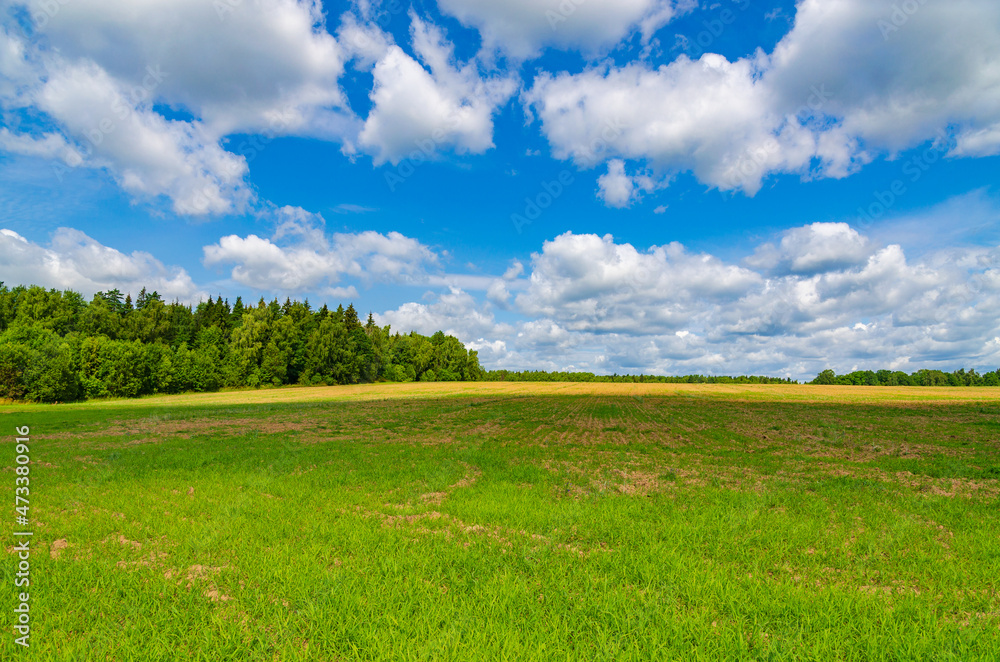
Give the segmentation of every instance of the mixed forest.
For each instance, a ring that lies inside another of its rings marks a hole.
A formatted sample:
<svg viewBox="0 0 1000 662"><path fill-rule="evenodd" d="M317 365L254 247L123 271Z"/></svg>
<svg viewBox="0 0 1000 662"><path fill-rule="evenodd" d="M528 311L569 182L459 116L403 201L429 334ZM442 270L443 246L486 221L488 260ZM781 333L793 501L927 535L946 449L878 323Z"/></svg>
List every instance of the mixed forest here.
<svg viewBox="0 0 1000 662"><path fill-rule="evenodd" d="M36 286L8 288L0 282L0 398L46 402L63 402L87 398L134 397L150 394L298 384L349 384L379 381L444 381L477 380L485 376L475 351L468 351L458 339L440 332L428 337L416 333L400 334L375 324L371 314L363 324L353 306L313 310L307 301L260 301L255 305L210 298L195 306L165 302L159 294L142 290L135 299L117 290L97 293L89 302L76 292L49 290Z"/></svg>

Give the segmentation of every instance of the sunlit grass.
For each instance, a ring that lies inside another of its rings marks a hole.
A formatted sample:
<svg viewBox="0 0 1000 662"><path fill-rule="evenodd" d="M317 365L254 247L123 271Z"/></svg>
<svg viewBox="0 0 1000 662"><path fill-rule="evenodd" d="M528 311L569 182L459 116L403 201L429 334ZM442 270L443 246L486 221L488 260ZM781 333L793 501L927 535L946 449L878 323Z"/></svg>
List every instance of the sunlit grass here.
<svg viewBox="0 0 1000 662"><path fill-rule="evenodd" d="M290 386L252 390L226 390L217 392L145 397L137 399L96 400L60 405L61 409L151 408L203 407L226 405L260 405L290 403L360 401L395 399L466 397L520 397L581 395L649 397L681 396L686 397L773 402L886 403L916 402L939 403L990 403L1000 401L1000 387L886 387L795 385L778 384L760 385L587 383L477 382L439 382L435 383L385 383L348 386ZM0 413L12 413L34 409L45 409L49 406L27 403L15 403L0 400Z"/></svg>
<svg viewBox="0 0 1000 662"><path fill-rule="evenodd" d="M705 387L657 391L624 385L428 385L288 389L49 407L16 407L4 420L32 427L32 513L34 517L33 660L361 660L682 659L987 660L1000 658L1000 441L1000 404L994 399L934 404L953 392L979 399L981 389L898 389L926 401L906 402L876 394L882 400L837 402L839 391L810 387ZM0 645L4 659L17 654L10 633ZM305 393L304 403L268 399ZM11 582L12 561L4 564L4 582ZM9 608L0 618L9 634Z"/></svg>

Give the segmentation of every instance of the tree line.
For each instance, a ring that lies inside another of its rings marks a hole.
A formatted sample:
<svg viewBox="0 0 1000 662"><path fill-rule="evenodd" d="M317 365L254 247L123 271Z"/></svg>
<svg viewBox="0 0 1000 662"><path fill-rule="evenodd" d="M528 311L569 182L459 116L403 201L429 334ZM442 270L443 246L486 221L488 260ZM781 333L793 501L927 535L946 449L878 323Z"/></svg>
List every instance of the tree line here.
<svg viewBox="0 0 1000 662"><path fill-rule="evenodd" d="M0 398L46 402L65 402L89 398L134 397L150 394L298 384L350 384L380 381L470 381L484 378L476 351L468 351L459 340L440 331L431 336L392 333L389 326L378 327L370 313L362 324L353 305L330 310L326 305L314 312L307 301L261 301L247 307L239 296L233 305L220 297L191 306L165 300L156 292L140 291L135 299L117 289L98 293L88 302L78 293L31 286L8 287L0 281Z"/></svg>
<svg viewBox="0 0 1000 662"><path fill-rule="evenodd" d="M479 381L758 384L797 383L789 379L760 376L726 376L598 375L588 372L482 370L476 351L466 349L459 340L440 331L432 335L392 333L390 326L378 327L370 313L362 324L353 305L313 310L308 301L260 301L247 307L239 296L233 304L219 296L193 306L165 301L158 293L142 289L135 298L116 289L95 294L88 303L80 293L29 286L8 287L0 281L0 398L46 402L65 402L84 399L270 386L422 381ZM1000 372L920 370L911 374L899 371L857 371L843 375L825 369L811 384L910 386L1000 386Z"/></svg>
<svg viewBox="0 0 1000 662"><path fill-rule="evenodd" d="M823 371L810 383L821 385L856 385L881 386L1000 386L1000 370L979 374L974 368L968 371L961 369L950 373L939 370L922 369L911 374L901 371L880 370L876 371L867 370L838 375L831 368Z"/></svg>
<svg viewBox="0 0 1000 662"><path fill-rule="evenodd" d="M709 376L697 374L684 376L638 375L599 375L589 372L558 372L491 370L485 373L484 380L489 381L535 382L588 382L611 383L668 383L735 384L791 384L798 383L790 379L761 376Z"/></svg>

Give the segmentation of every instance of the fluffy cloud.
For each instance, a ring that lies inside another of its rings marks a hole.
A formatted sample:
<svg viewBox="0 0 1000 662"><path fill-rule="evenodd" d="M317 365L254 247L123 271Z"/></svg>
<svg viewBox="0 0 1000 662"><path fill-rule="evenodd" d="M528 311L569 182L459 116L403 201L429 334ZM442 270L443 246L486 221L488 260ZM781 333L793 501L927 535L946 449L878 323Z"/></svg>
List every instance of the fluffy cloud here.
<svg viewBox="0 0 1000 662"><path fill-rule="evenodd" d="M1000 59L1000 6L988 0L963 0L949 4L915 3L908 14L890 0L846 0L835 3L805 0L798 4L795 24L770 55L761 52L732 62L710 52L693 61L683 54L670 64L654 69L643 63L593 67L576 74L540 74L524 97L537 114L556 157L580 161L609 124L624 128L605 142L608 157L646 162L664 178L688 170L711 187L757 193L764 178L773 173L795 173L811 177L844 177L882 153L889 155L934 139L953 156L978 156L1000 153L1000 70L981 63ZM621 200L610 196L609 205Z"/></svg>
<svg viewBox="0 0 1000 662"><path fill-rule="evenodd" d="M526 291L515 299L520 310L532 316L553 319L570 330L646 334L681 329L704 315L704 311L723 301L735 301L761 282L761 277L752 271L735 265L727 265L709 254L690 254L682 245L675 243L640 251L629 244L616 244L611 236L581 235L567 233L545 243L541 252L533 255L530 283Z"/></svg>
<svg viewBox="0 0 1000 662"><path fill-rule="evenodd" d="M614 159L608 163L608 172L598 178L599 195L609 207L622 208L628 206L632 200L635 190L634 184L631 178L626 175L624 160Z"/></svg>
<svg viewBox="0 0 1000 662"><path fill-rule="evenodd" d="M507 335L512 331L512 327L497 322L488 304L480 305L473 296L462 290L452 287L445 293L437 295L432 303L407 302L394 310L387 311L376 317L380 325L390 324L394 330L405 333L413 331L429 335L441 330L449 335L453 335L464 342L478 342L479 346L487 344L500 337Z"/></svg>
<svg viewBox="0 0 1000 662"><path fill-rule="evenodd" d="M57 159L68 165L76 165L82 162L83 158L79 151L70 145L63 136L57 133L47 133L36 137L28 135L13 133L5 127L0 127L0 150L30 156L36 156L51 159Z"/></svg>
<svg viewBox="0 0 1000 662"><path fill-rule="evenodd" d="M285 115L288 132L321 133L337 120L323 115L344 107L345 101L337 82L343 70L343 56L337 42L326 30L322 4L316 0L270 0L206 2L202 0L146 0L139 5L128 0L76 0L60 3L54 12L50 0L7 1L3 4L25 7L32 15L46 18L36 22L36 29L68 63L92 62L113 78L133 85L140 83L147 66L160 67L167 75L155 91L164 101L202 118L209 133L219 136L237 132L252 132L270 127L275 116Z"/></svg>
<svg viewBox="0 0 1000 662"><path fill-rule="evenodd" d="M178 214L203 215L246 211L254 197L246 181L249 162L261 150L261 143L250 139L224 150L226 136L303 136L339 142L347 155L363 149L378 163L397 162L417 151L424 160L445 151L479 154L493 147L493 115L514 93L519 83L509 76L481 74L486 67L476 57L460 63L439 28L410 13L412 56L394 43L392 36L369 21L372 8L368 2L341 16L335 38L328 30L320 0L256 0L252 2L206 2L202 0L147 0L140 10L125 0L76 0L68 4L39 0L0 0L0 8L9 10L0 31L0 106L43 116L49 126L0 135L0 150L60 159L71 165L106 169L122 187L140 199L167 197ZM339 83L349 60L360 73L372 73L371 110L363 121L354 114ZM27 30L11 16L34 16Z"/></svg>
<svg viewBox="0 0 1000 662"><path fill-rule="evenodd" d="M983 249L953 249L946 255L934 254L911 264L898 244L875 250L868 239L842 223L814 224L785 232L779 245L763 245L746 263L765 270L760 272L724 262L709 254L693 254L677 243L641 251L628 244L616 244L611 236L565 234L545 243L541 252L533 255L529 287L515 299L519 310L532 317L552 320L571 331L639 336L693 333L721 342L740 336L807 336L880 318L894 327L928 327L962 318L990 324L987 311L994 306L993 275L1000 252Z"/></svg>
<svg viewBox="0 0 1000 662"><path fill-rule="evenodd" d="M0 33L0 104L7 108L41 111L57 131L43 134L7 134L0 147L9 151L61 159L70 165L106 168L124 189L140 198L167 197L178 214L201 215L243 211L253 196L243 180L247 172L246 159L221 148L222 137L237 132L269 135L300 135L342 140L349 152L358 129L337 82L343 70L343 58L336 40L324 29L321 3L311 0L266 0L238 3L191 0L147 0L139 10L134 3L116 0L76 0L70 3L41 0L3 0L0 6L8 14L34 17L25 24L11 21ZM167 106L187 119L167 119L154 108L154 102Z"/></svg>
<svg viewBox="0 0 1000 662"><path fill-rule="evenodd" d="M360 17L350 13L344 14L337 30L337 37L347 59L354 60L355 66L370 69L383 57L387 54L394 44L392 36L384 31L372 20L374 17L370 5L363 7L359 7Z"/></svg>
<svg viewBox="0 0 1000 662"><path fill-rule="evenodd" d="M231 278L237 283L261 291L278 291L290 294L313 291L326 293L347 291L332 289L345 275L370 282L424 283L428 280L427 268L436 266L439 258L433 251L416 240L395 232L383 234L372 231L349 234L345 233L325 234L323 218L298 208L286 207L277 212L276 230L272 238L263 238L253 234L243 237L232 235L221 238L218 243L204 247L204 265L211 267L231 265Z"/></svg>
<svg viewBox="0 0 1000 662"><path fill-rule="evenodd" d="M36 284L47 288L72 289L87 295L116 288L122 291L136 293L143 287L157 291L166 299L178 299L189 304L207 297L207 293L197 287L184 269L167 267L148 253L139 251L127 255L113 248L105 246L78 230L60 227L53 235L50 244L46 247L29 241L18 233L8 229L0 229L0 262L4 268L4 278L11 284Z"/></svg>
<svg viewBox="0 0 1000 662"><path fill-rule="evenodd" d="M901 246L891 245L875 253L861 265L810 276L793 275L769 280L761 290L747 293L737 306L719 311L717 333L758 335L766 337L787 334L813 334L883 316L893 316L898 320L916 313L920 324L930 324L941 311L927 305L928 299L937 300L957 275L953 270L933 270L922 264L908 264ZM917 318L903 322L910 326Z"/></svg>
<svg viewBox="0 0 1000 662"><path fill-rule="evenodd" d="M630 206L639 196L641 192L654 190L661 187L661 184L647 174L627 175L625 163L622 159L612 159L608 164L608 172L598 178L598 195L608 206L616 208L624 208Z"/></svg>
<svg viewBox="0 0 1000 662"><path fill-rule="evenodd" d="M358 138L359 144L373 155L376 165L388 161L394 164L415 152L428 159L443 149L452 149L459 153L482 153L493 146L493 114L515 91L515 82L508 78L481 78L476 60L461 65L454 63L453 46L446 41L438 28L411 14L413 48L419 62L395 45L389 45L373 67L374 88L371 94L372 108Z"/></svg>
<svg viewBox="0 0 1000 662"><path fill-rule="evenodd" d="M869 240L845 223L815 223L807 226L792 229L784 233L778 246L769 242L758 248L756 253L746 261L752 267L792 274L810 274L852 267L864 263L873 252Z"/></svg>
<svg viewBox="0 0 1000 662"><path fill-rule="evenodd" d="M252 195L242 180L247 171L245 159L223 150L199 122L169 121L152 111L148 102L132 105L129 89L93 63L74 65L62 62L37 90L33 100L38 107L57 119L68 134L82 138L82 155L78 163L66 158L71 166L84 164L109 167L122 188L140 197L168 196L176 213L194 215L242 211ZM147 75L148 86L153 87L164 74L152 68Z"/></svg>
<svg viewBox="0 0 1000 662"><path fill-rule="evenodd" d="M487 0L438 0L443 11L456 17L466 25L475 27L481 32L486 48L499 49L516 58L525 58L537 55L543 46L578 49L592 52L617 44L632 30L638 29L646 42L657 29L669 22L677 14L692 8L696 3L691 1L651 0L509 0L502 2Z"/></svg>
<svg viewBox="0 0 1000 662"><path fill-rule="evenodd" d="M638 31L646 42L659 27L697 4L689 0L512 0L439 0L440 10L481 31L484 47L476 56L458 58L439 28L411 13L409 53L374 23L378 2L356 2L330 34L320 0L145 0L140 6L126 0L0 0L0 105L14 120L0 139L0 149L108 170L124 189L141 198L167 197L177 213L197 215L243 211L254 198L246 181L248 162L260 150L249 143L224 150L227 135L302 136L338 142L345 153L366 152L379 164L449 152L480 154L493 147L494 117L520 85L490 50L497 46L516 58L530 56L546 46L582 50L588 57ZM807 177L845 177L872 160L933 140L952 158L1000 154L1000 71L988 63L1000 60L1000 6L990 0L956 0L947 4L885 0L800 0L793 27L769 54L760 52L732 61L711 52L693 60L684 55L655 69L643 55L629 63L600 62L577 73L539 73L522 97L539 120L555 156L588 168L608 162L598 193L610 206L627 207L644 191L667 185L675 173L690 171L710 187L754 195L772 173L792 173ZM349 61L362 81L372 74L371 108L364 120L351 110L340 82ZM21 117L31 129L14 128Z"/></svg>
<svg viewBox="0 0 1000 662"><path fill-rule="evenodd" d="M997 127L1000 120L1000 70L984 64L1000 58L1000 5L989 0L957 0L948 3L853 0L833 3L820 0L804 0L798 4L794 28L776 47L767 77L768 87L785 109L800 106L811 87L822 86L828 93L822 111L840 119L843 136L860 138L873 147L894 152L934 139L936 132L955 124L960 139L982 135L981 150L989 143L982 130ZM991 153L996 153L1000 143L993 142Z"/></svg>
<svg viewBox="0 0 1000 662"><path fill-rule="evenodd" d="M764 176L774 169L797 170L807 166L817 149L814 137L797 121L769 108L769 100L757 78L762 61L744 59L731 63L721 56L709 54L694 62L685 56L655 71L639 63L620 68L594 68L578 74L540 75L525 98L536 110L557 158L572 159L584 167L592 158L598 144L610 155L649 162L664 175L690 169L703 181L725 190L740 188L755 194Z"/></svg>
<svg viewBox="0 0 1000 662"><path fill-rule="evenodd" d="M641 250L607 236L564 234L548 242L533 256L526 278L496 281L521 290L508 308L520 314L520 321L499 323L489 302L510 301L491 288L484 303L458 288L424 303L408 303L380 317L399 331L447 329L478 350L485 365L492 368L664 373L767 374L804 379L830 366L840 371L887 366L898 369L974 367L991 369L1000 363L1000 250L1000 248L948 248L911 260L897 243L881 247L858 231L840 223L818 223L789 230L757 249L740 267L708 254L694 254L677 243Z"/></svg>

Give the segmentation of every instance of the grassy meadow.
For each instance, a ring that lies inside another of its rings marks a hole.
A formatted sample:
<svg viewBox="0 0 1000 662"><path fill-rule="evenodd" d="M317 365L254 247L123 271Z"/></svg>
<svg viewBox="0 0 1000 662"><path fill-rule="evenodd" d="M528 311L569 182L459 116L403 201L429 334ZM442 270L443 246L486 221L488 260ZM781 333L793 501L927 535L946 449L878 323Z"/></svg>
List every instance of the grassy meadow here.
<svg viewBox="0 0 1000 662"><path fill-rule="evenodd" d="M32 634L28 651L13 643L11 600L1 613L0 660L999 660L1000 646L1000 389L591 384L457 383L275 389L48 406L0 405L6 438L2 487L14 500L14 426L31 426ZM13 511L9 511L3 582L14 595Z"/></svg>

